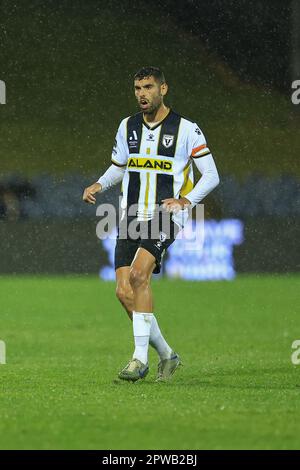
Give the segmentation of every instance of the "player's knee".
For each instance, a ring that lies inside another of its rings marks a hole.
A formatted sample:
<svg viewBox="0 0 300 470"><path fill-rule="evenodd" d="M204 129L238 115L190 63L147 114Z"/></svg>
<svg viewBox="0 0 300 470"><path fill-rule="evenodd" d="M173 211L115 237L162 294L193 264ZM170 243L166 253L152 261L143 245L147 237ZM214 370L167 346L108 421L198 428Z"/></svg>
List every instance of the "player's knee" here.
<svg viewBox="0 0 300 470"><path fill-rule="evenodd" d="M117 286L116 291L116 295L119 300L121 303L126 305L131 302L133 297L132 294L131 289L126 288L121 286Z"/></svg>
<svg viewBox="0 0 300 470"><path fill-rule="evenodd" d="M144 285L148 282L148 277L146 273L142 270L133 267L130 271L130 275L129 280L131 286L133 290L138 288Z"/></svg>

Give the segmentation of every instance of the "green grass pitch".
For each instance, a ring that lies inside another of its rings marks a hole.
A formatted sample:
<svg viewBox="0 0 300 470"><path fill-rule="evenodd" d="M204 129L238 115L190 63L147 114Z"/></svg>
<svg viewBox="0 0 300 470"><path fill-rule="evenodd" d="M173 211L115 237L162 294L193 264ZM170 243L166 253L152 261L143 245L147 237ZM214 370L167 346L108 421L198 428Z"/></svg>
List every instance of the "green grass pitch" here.
<svg viewBox="0 0 300 470"><path fill-rule="evenodd" d="M300 277L290 276L239 277L233 282L198 283L164 280L154 281L155 311L163 332L173 347L181 354L184 365L168 384L154 383L158 358L152 349L150 355L150 373L144 382L134 384L116 381L117 371L126 364L133 350L132 326L114 296L115 284L102 282L93 277L0 277L1 324L0 337L7 346L7 364L0 366L0 449L294 449L299 448L300 388L300 367L291 363L292 341L300 338L299 303Z"/></svg>

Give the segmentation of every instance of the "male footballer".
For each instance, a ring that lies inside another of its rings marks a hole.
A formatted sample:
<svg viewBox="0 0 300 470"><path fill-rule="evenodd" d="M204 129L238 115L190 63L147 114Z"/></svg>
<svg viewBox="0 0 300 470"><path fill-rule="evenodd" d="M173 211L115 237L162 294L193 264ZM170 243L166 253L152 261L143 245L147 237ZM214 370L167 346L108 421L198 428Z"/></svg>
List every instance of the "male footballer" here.
<svg viewBox="0 0 300 470"><path fill-rule="evenodd" d="M119 374L120 379L134 381L144 378L148 373L148 350L149 344L157 351L159 358L157 381L163 381L169 379L180 364L180 357L169 345L161 332L154 312L151 285L152 272L159 274L163 255L185 223L188 216L188 208L194 207L198 203L218 185L219 178L213 157L206 143L205 137L196 123L180 115L165 105L164 99L169 89L163 73L158 67L144 67L134 75L134 89L140 112L122 120L119 126L112 154L112 164L98 181L84 190L83 200L94 205L96 201L95 194L104 191L122 181L122 211L115 251L116 295L132 320L135 347L132 358ZM202 176L193 188L193 161ZM136 229L135 235L132 226Z"/></svg>

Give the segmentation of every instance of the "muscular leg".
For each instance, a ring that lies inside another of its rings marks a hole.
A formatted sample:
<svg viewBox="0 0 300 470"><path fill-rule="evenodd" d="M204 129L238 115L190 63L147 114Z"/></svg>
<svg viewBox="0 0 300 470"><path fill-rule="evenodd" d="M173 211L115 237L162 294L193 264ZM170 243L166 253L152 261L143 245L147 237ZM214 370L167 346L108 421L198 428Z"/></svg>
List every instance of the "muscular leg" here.
<svg viewBox="0 0 300 470"><path fill-rule="evenodd" d="M139 248L136 253L135 257L130 268L129 276L129 280L133 293L133 310L138 312L151 313L153 312L153 300L151 286L151 278L153 270L155 266L155 259L153 255L143 248Z"/></svg>
<svg viewBox="0 0 300 470"><path fill-rule="evenodd" d="M117 297L122 305L126 311L130 319L132 320L132 313L134 309L133 306L133 293L132 288L129 281L130 271L130 265L125 267L121 267L116 270L116 293Z"/></svg>
<svg viewBox="0 0 300 470"><path fill-rule="evenodd" d="M133 311L142 312L148 312L153 314L153 299L150 285L152 273L155 265L155 258L146 250L140 248L137 253L131 266L118 268L116 271L116 279L117 283L116 292L118 298L132 321L133 318ZM157 352L162 360L171 357L172 351L162 335L156 319L153 315L150 333L149 343Z"/></svg>
<svg viewBox="0 0 300 470"><path fill-rule="evenodd" d="M142 248L139 248L131 266L121 267L116 270L116 293L117 297L125 309L130 319L132 319L132 314L133 310L147 312L153 312L153 302L152 293L150 285L152 273L155 266L155 258L146 250Z"/></svg>
<svg viewBox="0 0 300 470"><path fill-rule="evenodd" d="M151 332L151 328L153 317L153 311L152 294L150 284L151 277L155 264L155 258L146 250L140 247L137 251L129 271L129 282L133 292L133 312L132 316L133 322L133 329L135 349L133 354L133 367L141 363L140 367L148 367L148 349ZM137 364L134 360L140 361Z"/></svg>

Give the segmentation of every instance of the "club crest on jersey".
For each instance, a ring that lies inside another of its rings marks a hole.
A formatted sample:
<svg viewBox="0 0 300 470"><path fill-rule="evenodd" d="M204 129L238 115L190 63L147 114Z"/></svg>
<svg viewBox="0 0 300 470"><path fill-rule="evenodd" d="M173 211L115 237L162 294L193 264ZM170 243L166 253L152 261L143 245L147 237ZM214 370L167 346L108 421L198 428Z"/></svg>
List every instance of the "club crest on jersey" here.
<svg viewBox="0 0 300 470"><path fill-rule="evenodd" d="M165 148L168 148L172 146L174 141L174 137L175 136L171 135L164 134L162 139L162 143Z"/></svg>

